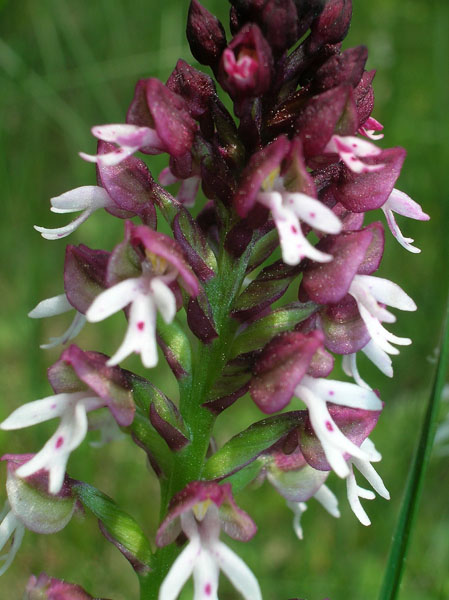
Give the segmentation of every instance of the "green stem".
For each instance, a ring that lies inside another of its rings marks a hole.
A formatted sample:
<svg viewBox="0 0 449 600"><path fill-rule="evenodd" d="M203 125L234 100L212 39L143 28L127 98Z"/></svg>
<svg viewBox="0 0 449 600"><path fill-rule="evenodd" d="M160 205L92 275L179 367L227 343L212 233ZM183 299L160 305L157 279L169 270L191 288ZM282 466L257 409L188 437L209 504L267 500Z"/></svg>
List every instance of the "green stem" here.
<svg viewBox="0 0 449 600"><path fill-rule="evenodd" d="M180 410L190 434L190 444L177 454L171 475L161 494L161 519L165 517L170 499L189 482L200 478L209 445L215 418L212 413L201 405L206 401L215 380L228 360L231 346L238 324L230 318L229 314L232 303L241 286L246 268L249 252L244 254L239 260L235 260L222 248L218 263L218 274L207 290L208 298L212 308L218 337L209 345L201 344L193 362L193 375L190 389L183 390L180 400ZM147 577L141 579L141 600L155 600L162 581L180 550L172 544L158 550L155 555L156 569Z"/></svg>
<svg viewBox="0 0 449 600"><path fill-rule="evenodd" d="M445 379L449 357L449 297L446 309L446 318L443 324L440 353L432 390L421 431L420 439L409 474L399 517L394 534L379 600L394 600L398 597L402 576L404 571L406 555L410 544L410 539L417 513L425 475L430 458L434 439L440 400Z"/></svg>

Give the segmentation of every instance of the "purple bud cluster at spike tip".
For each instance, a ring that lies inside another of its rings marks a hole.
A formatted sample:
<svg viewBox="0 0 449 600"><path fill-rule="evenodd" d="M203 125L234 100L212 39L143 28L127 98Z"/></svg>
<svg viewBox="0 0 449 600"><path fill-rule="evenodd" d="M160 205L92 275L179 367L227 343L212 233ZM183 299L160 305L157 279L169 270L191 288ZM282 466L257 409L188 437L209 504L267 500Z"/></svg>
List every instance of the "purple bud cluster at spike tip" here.
<svg viewBox="0 0 449 600"><path fill-rule="evenodd" d="M361 351L389 378L393 375L391 355L412 341L389 331L397 317L390 310L416 311L415 303L398 284L376 275L388 240L382 218L401 246L414 254L420 251L401 231L394 214L424 221L430 218L412 198L395 187L407 152L401 147L384 148L388 133L374 116L373 71L366 71L367 47L341 49L353 14L350 0L230 0L230 40L221 21L197 0L190 0L186 35L194 58L205 68L203 72L180 58L165 83L153 77L137 80L129 107L120 122L92 126L94 154L79 153L91 166L95 185L81 186L50 199L53 213L82 213L71 222L55 229L36 227L45 239L56 240L74 233L88 219L122 219L124 234L110 249L94 249L76 241L67 246L60 294L42 301L28 314L35 319L76 311L68 330L42 347L66 344L86 328L119 312L124 320L110 356L71 344L47 371L54 394L19 407L0 424L2 430L17 430L58 417L57 429L37 454L6 455L8 500L0 524L0 548L11 540L0 574L10 565L26 529L46 533L62 529L77 507L77 495L101 522L106 535L134 565L145 565L142 599L175 600L192 574L195 599L216 600L220 569L245 600L262 600L261 588L249 567L219 539L220 532L247 543L258 531L250 516L237 506L232 496L253 480L268 480L294 512L293 528L298 538L304 537L300 521L308 500L315 499L334 517L339 517L338 501L331 489L332 472L345 480L349 505L363 526L371 523L359 499L374 499L374 492L358 487L353 470L356 466L378 494L388 500L389 493L372 464L382 458L369 437L385 408L379 392L361 378L356 358ZM161 486L161 522L152 544L132 519L106 495L67 476L66 469L72 451L82 444L100 411L145 451ZM215 418L247 393L260 411L262 418L218 448L215 443ZM164 355L179 385L178 404L150 382L120 366L134 353L148 370ZM27 598L91 598L81 587L42 575L29 579ZM150 172L152 155L165 154L165 168L156 174ZM333 367L341 368L351 381L339 381ZM187 543L179 554L174 547Z"/></svg>

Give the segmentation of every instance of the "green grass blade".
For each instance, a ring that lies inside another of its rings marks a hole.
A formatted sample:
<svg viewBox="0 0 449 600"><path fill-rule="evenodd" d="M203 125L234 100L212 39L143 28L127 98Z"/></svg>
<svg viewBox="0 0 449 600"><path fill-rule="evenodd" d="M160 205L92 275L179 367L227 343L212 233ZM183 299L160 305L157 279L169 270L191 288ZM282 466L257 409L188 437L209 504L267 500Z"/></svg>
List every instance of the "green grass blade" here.
<svg viewBox="0 0 449 600"><path fill-rule="evenodd" d="M421 432L419 443L411 467L408 479L399 517L393 538L382 587L379 596L379 600L394 600L398 598L401 581L405 565L405 561L418 508L426 471L432 450L440 401L445 380L449 355L449 299L448 297L445 320L443 324L440 351L432 389Z"/></svg>

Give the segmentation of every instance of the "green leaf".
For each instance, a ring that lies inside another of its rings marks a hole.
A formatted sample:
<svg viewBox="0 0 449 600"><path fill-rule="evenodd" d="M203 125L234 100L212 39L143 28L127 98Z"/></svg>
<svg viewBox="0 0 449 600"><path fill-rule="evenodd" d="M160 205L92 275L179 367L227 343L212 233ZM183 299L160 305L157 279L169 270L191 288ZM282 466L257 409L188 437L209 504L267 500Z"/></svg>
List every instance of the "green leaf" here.
<svg viewBox="0 0 449 600"><path fill-rule="evenodd" d="M309 302L305 303L295 302L274 311L270 314L255 321L248 326L235 340L231 352L231 358L259 349L264 346L276 335L285 331L291 330L299 323L305 320L319 308L315 303Z"/></svg>
<svg viewBox="0 0 449 600"><path fill-rule="evenodd" d="M230 483L232 487L232 491L234 495L240 492L256 478L262 468L263 464L261 461L255 460L244 468L241 469L232 475L224 479L223 482Z"/></svg>
<svg viewBox="0 0 449 600"><path fill-rule="evenodd" d="M379 600L395 600L399 596L400 585L405 566L405 562L417 513L424 480L432 449L436 427L440 401L445 380L449 356L449 298L448 298L445 321L443 325L439 357L432 389L422 427L420 438L410 470L399 516L392 542L382 587L379 596Z"/></svg>
<svg viewBox="0 0 449 600"><path fill-rule="evenodd" d="M259 455L300 424L302 412L298 411L293 411L265 419L255 423L231 439L206 462L202 477L206 479L217 479L231 475L256 459Z"/></svg>
<svg viewBox="0 0 449 600"><path fill-rule="evenodd" d="M152 568L153 556L148 540L139 526L133 518L125 512L109 497L89 484L81 482L73 486L73 490L84 507L92 512L101 522L105 531L114 541L121 551L132 564L139 574L145 574Z"/></svg>

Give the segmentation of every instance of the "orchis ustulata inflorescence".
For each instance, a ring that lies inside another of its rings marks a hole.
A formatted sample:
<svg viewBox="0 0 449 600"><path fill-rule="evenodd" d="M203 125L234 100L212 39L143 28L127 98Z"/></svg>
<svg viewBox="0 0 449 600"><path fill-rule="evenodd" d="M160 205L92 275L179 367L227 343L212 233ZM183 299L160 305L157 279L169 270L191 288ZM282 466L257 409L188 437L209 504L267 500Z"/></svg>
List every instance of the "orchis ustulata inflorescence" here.
<svg viewBox="0 0 449 600"><path fill-rule="evenodd" d="M124 236L112 250L92 249L82 244L66 246L63 285L57 296L41 301L29 315L36 319L75 310L75 319L66 333L43 347L49 347L75 339L82 327L123 311L127 324L122 343L109 357L71 344L47 373L55 394L17 408L0 426L14 431L58 417L57 429L37 455L8 456L8 507L0 528L0 543L13 539L4 569L15 553L25 528L44 533L62 528L79 504L99 518L101 532L122 552L138 574L142 599L175 600L192 575L195 599L216 600L220 569L244 598L256 600L262 596L253 572L219 538L220 531L245 542L257 531L250 517L235 505L231 491L241 491L252 481L268 479L294 511L294 530L302 538L301 515L313 497L333 516L339 517L338 501L328 485L331 471L346 480L349 505L363 525L371 523L359 500L375 497L356 483L355 466L381 497L390 495L371 463L382 458L369 438L384 408L379 394L359 375L355 356L362 351L387 377L393 374L391 357L411 341L389 331L396 318L389 308L413 312L417 305L397 284L375 275L384 253L385 225L375 220L382 209L394 238L409 252L419 251L397 226L394 213L422 221L429 218L411 198L396 188L406 150L378 146L384 127L372 116L374 71L365 71L366 47L341 50L351 19L351 0L231 0L231 40L219 20L197 1L191 0L186 34L195 60L211 70L213 77L180 59L165 84L153 78L139 80L123 123L95 125L96 151L80 157L95 164L96 184L77 188L51 199L51 210L58 213L82 212L73 222L55 229L35 228L50 241L68 236L96 211L125 220ZM70 454L84 441L91 419L101 411L108 416L92 425L111 422L145 451L161 486L161 524L156 536L157 551L134 520L102 492L65 474ZM216 416L247 393L266 416L217 449L212 437ZM149 381L118 366L131 354L139 354L145 368L156 366L159 347L179 383L178 405ZM28 597L91 598L83 589L43 574L29 580ZM168 163L155 181L141 155L168 154ZM338 381L332 373L337 358L354 382ZM217 83L233 102L233 116L217 94ZM162 216L172 234L157 231ZM52 506L60 506L60 518L52 521ZM289 301L281 302L288 287L292 290ZM178 185L177 196L164 188ZM374 215L365 226L365 213ZM187 210L195 204L195 217Z"/></svg>

